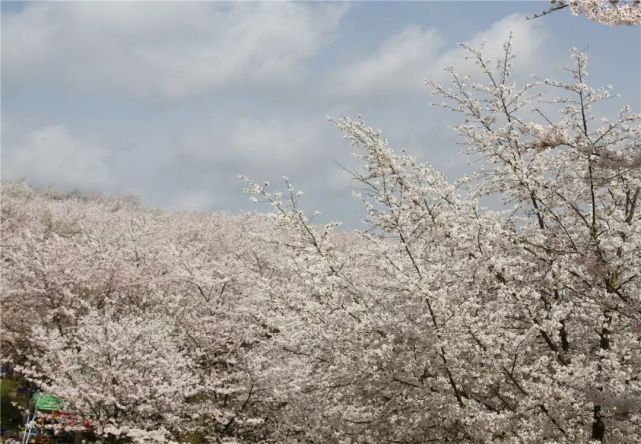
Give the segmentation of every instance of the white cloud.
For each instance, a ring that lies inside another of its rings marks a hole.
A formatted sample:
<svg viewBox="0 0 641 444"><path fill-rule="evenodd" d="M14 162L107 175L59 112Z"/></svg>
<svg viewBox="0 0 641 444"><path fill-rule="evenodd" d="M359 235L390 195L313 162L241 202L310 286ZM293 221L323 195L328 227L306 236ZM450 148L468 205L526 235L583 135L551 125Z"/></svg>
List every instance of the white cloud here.
<svg viewBox="0 0 641 444"><path fill-rule="evenodd" d="M338 88L342 91L357 95L366 95L386 92L390 90L415 90L423 85L421 74L425 72L426 68L436 55L443 44L443 39L436 30L424 30L415 26L410 26L382 43L375 54L355 63L340 74L337 80Z"/></svg>
<svg viewBox="0 0 641 444"><path fill-rule="evenodd" d="M32 132L25 137L11 142L3 147L3 163L2 167L3 179L11 180L24 179L39 185L57 187L65 189L78 188L84 190L98 190L108 188L114 181L107 164L110 155L108 150L92 142L80 140L71 136L64 126L47 126Z"/></svg>
<svg viewBox="0 0 641 444"><path fill-rule="evenodd" d="M438 30L411 26L390 37L381 44L375 53L356 62L339 72L331 79L332 89L335 94L351 96L368 97L379 95L392 95L400 93L426 92L425 79L439 81L445 78L444 68L450 64L457 64L459 73L476 72L474 65L465 61L466 53L461 47L446 47L444 39ZM530 70L541 60L541 51L546 45L547 33L539 21L531 21L520 15L510 15L492 24L490 28L475 35L469 42L474 48L485 42L484 53L491 58L499 55L508 36L512 32L514 49L518 57L515 67L517 74L530 74Z"/></svg>
<svg viewBox="0 0 641 444"><path fill-rule="evenodd" d="M333 125L323 118L286 121L274 118L269 120L246 118L240 118L223 127L213 122L210 128L192 128L185 136L181 145L180 154L182 160L203 168L225 165L242 169L242 171L230 171L234 174L249 173L255 170L276 172L281 175L293 171L315 167L314 160L328 155L328 140L333 134L340 143L340 138Z"/></svg>
<svg viewBox="0 0 641 444"><path fill-rule="evenodd" d="M52 81L87 89L100 89L139 96L171 98L193 95L224 86L255 84L286 84L296 77L304 61L313 56L330 40L347 8L338 4L262 3L177 2L173 3L119 2L65 2L61 3L30 3L21 12L3 14L3 82L14 85L30 81L41 82Z"/></svg>
<svg viewBox="0 0 641 444"><path fill-rule="evenodd" d="M161 207L183 211L207 211L212 209L215 205L217 203L212 191L208 189L202 190L180 191L171 196L169 199L161 202L157 202Z"/></svg>
<svg viewBox="0 0 641 444"><path fill-rule="evenodd" d="M350 187L352 186L353 176L349 172L342 168L337 166L334 170L330 172L326 179L326 184L328 191L335 195L345 194L349 194Z"/></svg>
<svg viewBox="0 0 641 444"><path fill-rule="evenodd" d="M487 58L494 59L503 54L503 46L511 32L512 38L513 50L517 58L514 63L514 74L520 76L529 76L540 66L542 61L546 59L544 50L546 46L549 35L547 31L543 26L542 21L528 20L523 16L518 14L513 14L493 23L489 29L478 33L466 43L477 49L483 44L483 52ZM456 65L459 72L467 74L478 73L478 68L472 63L464 59L469 55L467 51L459 46L441 54L426 77L437 80L447 77L442 68L450 64Z"/></svg>

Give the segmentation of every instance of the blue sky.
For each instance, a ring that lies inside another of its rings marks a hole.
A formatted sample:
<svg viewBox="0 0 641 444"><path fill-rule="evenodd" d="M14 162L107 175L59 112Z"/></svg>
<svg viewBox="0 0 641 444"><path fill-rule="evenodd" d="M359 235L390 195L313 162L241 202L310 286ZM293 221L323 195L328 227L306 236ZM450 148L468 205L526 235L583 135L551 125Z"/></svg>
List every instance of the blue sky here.
<svg viewBox="0 0 641 444"><path fill-rule="evenodd" d="M486 39L489 52L499 48L511 29L514 34L517 79L528 79L531 72L546 77L563 76L558 67L567 63L570 47L584 48L590 56L592 85L612 85L635 110L640 110L641 36L639 27L609 28L563 11L537 20L524 18L545 8L547 2L440 2L274 3L85 2L2 3L2 180L24 179L39 186L140 195L146 205L171 209L219 211L230 213L260 208L249 202L237 174L275 183L285 174L306 194L305 207L355 226L361 207L350 195L350 179L337 164L350 164L350 149L326 116L361 115L374 127L382 129L394 147L404 148L455 178L468 169L449 126L458 118L428 105L431 99L425 79L444 80L443 66L464 61L456 43Z"/></svg>

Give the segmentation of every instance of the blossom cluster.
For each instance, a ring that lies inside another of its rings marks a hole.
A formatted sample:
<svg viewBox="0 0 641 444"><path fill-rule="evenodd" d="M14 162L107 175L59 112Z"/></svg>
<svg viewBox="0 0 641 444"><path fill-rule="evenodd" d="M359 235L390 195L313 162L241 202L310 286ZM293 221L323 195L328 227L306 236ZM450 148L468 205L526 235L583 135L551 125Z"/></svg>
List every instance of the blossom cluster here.
<svg viewBox="0 0 641 444"><path fill-rule="evenodd" d="M549 9L543 13L536 15L538 16L569 7L574 15L580 15L598 23L611 26L637 25L641 24L641 2L638 0L550 0L551 5Z"/></svg>

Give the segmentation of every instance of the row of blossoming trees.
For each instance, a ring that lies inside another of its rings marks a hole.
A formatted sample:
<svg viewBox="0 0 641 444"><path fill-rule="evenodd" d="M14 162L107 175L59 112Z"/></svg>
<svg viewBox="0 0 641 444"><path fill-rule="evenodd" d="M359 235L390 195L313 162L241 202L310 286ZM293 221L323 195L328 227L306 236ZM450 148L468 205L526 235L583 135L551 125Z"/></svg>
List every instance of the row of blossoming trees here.
<svg viewBox="0 0 641 444"><path fill-rule="evenodd" d="M91 419L97 435L128 435L136 441L158 442L169 436L176 438L241 435L258 420L252 413L252 403L261 395L255 386L264 352L259 353L260 359L252 360L252 356L272 334L268 323L269 314L261 309L262 282L257 277L269 275L271 255L251 247L250 234L257 221L250 217L233 218L192 214L172 214L143 209L130 200L38 192L21 183L3 185L2 218L2 304L3 356L17 363L21 372L44 389L64 399L69 411Z"/></svg>
<svg viewBox="0 0 641 444"><path fill-rule="evenodd" d="M573 51L568 79L517 85L510 76L514 57L510 41L497 61L487 60L480 49L466 47L481 72L475 80L452 71L450 85L431 85L444 107L464 116L455 129L472 157L481 159L479 171L454 183L405 152L394 152L380 133L361 121L342 118L335 122L352 146L361 167L353 172L365 209L367 229L351 233L313 224L299 209L300 194L287 182L282 194L248 180L247 193L274 206L273 214L232 217L147 210L128 199L37 191L21 183L2 185L2 358L14 361L26 379L65 400L67 410L91 422L95 440L146 442L184 441L369 442L634 442L641 433L641 117L625 107L611 120L593 115L601 102L611 99L610 89L592 89L586 84L586 55ZM487 194L503 201L503 211L485 210L477 200Z"/></svg>

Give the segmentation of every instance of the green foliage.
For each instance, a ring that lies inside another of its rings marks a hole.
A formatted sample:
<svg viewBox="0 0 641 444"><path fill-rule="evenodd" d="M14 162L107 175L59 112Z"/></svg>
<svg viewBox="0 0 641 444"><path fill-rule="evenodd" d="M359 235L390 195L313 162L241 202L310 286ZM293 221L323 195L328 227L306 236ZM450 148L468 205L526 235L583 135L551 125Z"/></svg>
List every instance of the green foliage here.
<svg viewBox="0 0 641 444"><path fill-rule="evenodd" d="M22 381L19 379L6 377L1 379L0 380L0 425L2 429L15 430L17 431L22 425L22 420L21 407L26 407L26 400L21 400L16 397L16 389L22 385Z"/></svg>

